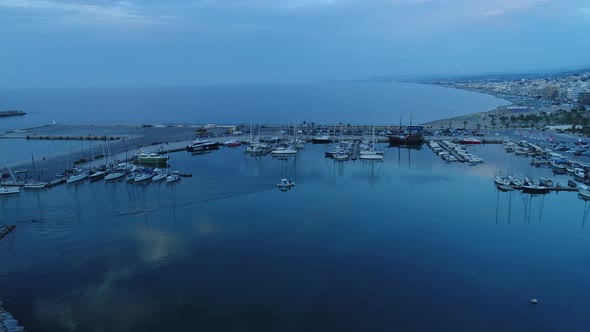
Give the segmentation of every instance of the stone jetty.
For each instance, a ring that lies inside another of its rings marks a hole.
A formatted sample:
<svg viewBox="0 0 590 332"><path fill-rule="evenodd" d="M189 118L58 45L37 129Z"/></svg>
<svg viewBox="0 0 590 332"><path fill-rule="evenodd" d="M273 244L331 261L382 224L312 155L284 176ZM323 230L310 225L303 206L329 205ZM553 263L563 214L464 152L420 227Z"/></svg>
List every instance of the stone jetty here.
<svg viewBox="0 0 590 332"><path fill-rule="evenodd" d="M26 331L23 326L20 326L17 320L7 311L3 308L3 304L1 300L0 303L0 332L24 332Z"/></svg>

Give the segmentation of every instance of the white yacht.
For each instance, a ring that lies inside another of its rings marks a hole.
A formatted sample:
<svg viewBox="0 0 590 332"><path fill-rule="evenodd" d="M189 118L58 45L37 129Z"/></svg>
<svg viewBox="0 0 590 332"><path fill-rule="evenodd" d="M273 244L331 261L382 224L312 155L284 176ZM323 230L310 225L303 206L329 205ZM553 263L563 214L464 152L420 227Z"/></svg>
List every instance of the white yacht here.
<svg viewBox="0 0 590 332"><path fill-rule="evenodd" d="M297 154L297 150L295 148L288 146L290 147L278 147L274 149L271 151L271 155L276 156L286 156L295 155Z"/></svg>
<svg viewBox="0 0 590 332"><path fill-rule="evenodd" d="M68 184L78 182L86 179L87 177L88 179L88 173L86 172L80 172L82 173L77 173L69 176L66 181Z"/></svg>
<svg viewBox="0 0 590 332"><path fill-rule="evenodd" d="M18 187L10 187L0 186L0 195L11 194L19 194L20 192L20 188Z"/></svg>

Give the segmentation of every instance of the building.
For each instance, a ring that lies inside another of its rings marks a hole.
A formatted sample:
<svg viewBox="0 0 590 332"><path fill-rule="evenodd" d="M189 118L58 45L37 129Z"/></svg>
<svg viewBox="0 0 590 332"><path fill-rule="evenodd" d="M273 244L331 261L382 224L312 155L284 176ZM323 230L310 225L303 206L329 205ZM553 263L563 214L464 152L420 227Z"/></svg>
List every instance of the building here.
<svg viewBox="0 0 590 332"><path fill-rule="evenodd" d="M590 90L586 90L588 91L580 92L578 95L578 102L583 105L590 105Z"/></svg>

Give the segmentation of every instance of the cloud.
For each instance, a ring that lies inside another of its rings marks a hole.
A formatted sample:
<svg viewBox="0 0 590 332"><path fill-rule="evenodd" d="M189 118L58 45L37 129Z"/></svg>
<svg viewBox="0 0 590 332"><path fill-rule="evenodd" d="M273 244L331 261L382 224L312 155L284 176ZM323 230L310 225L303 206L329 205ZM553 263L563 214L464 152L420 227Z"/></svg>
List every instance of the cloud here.
<svg viewBox="0 0 590 332"><path fill-rule="evenodd" d="M138 7L127 1L109 1L91 2L43 0L0 0L0 7L43 12L50 14L56 19L60 18L63 19L75 20L82 23L98 23L151 24L155 23L161 19L170 19L170 17L163 16L151 17L141 13Z"/></svg>

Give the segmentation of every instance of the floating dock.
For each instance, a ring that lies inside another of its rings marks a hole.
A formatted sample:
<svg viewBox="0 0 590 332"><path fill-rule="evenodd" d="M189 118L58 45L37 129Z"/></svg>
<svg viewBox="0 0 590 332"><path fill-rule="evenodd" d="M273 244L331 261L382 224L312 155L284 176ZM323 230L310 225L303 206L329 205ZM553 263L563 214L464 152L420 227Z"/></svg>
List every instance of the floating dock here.
<svg viewBox="0 0 590 332"><path fill-rule="evenodd" d="M454 156L459 162L465 162L467 161L464 156L461 155L457 153L454 149L450 148L447 144L442 141L437 141L439 140L435 141L439 144L439 146L450 154Z"/></svg>

